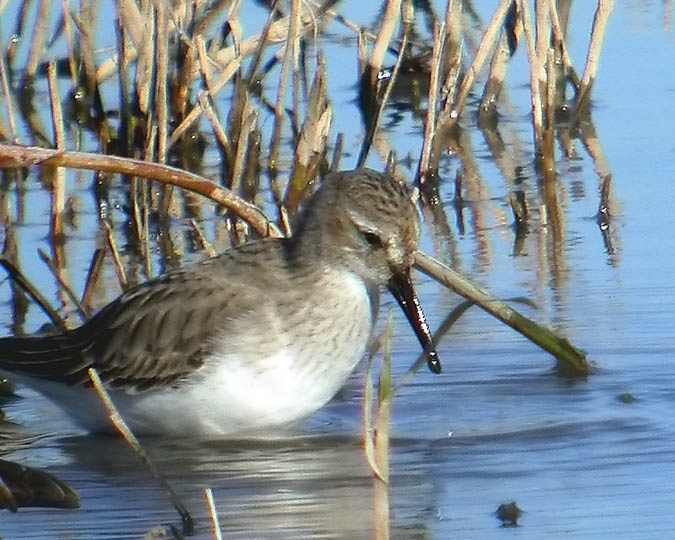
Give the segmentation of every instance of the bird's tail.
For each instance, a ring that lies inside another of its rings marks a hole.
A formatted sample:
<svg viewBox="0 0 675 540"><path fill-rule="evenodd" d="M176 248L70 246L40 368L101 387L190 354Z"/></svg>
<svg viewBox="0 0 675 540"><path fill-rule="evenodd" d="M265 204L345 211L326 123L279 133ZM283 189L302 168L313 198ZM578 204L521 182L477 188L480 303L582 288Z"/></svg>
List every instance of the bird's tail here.
<svg viewBox="0 0 675 540"><path fill-rule="evenodd" d="M0 338L0 369L5 371L47 380L56 381L72 384L82 381L86 363L81 352L81 348L70 333L56 335L44 336L10 337Z"/></svg>

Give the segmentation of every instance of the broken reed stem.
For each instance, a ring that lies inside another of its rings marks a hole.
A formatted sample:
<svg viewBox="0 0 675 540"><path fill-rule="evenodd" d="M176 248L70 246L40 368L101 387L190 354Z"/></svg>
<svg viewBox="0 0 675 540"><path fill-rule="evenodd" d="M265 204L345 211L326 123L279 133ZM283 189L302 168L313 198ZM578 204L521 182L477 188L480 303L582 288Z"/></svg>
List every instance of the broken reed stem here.
<svg viewBox="0 0 675 540"><path fill-rule="evenodd" d="M506 24L502 28L501 34L499 39L490 64L489 73L482 95L479 111L481 115L491 114L496 112L497 102L505 80L511 55L511 51L507 34L510 30L514 34L513 38L517 40L517 24L512 28L508 28Z"/></svg>
<svg viewBox="0 0 675 540"><path fill-rule="evenodd" d="M434 258L417 250L415 260L415 267L422 272L471 301L496 318L525 336L531 341L557 358L561 370L571 375L582 376L590 374L591 367L584 352L577 349L566 339L558 336L550 330L525 317L514 309L490 295L453 270Z"/></svg>
<svg viewBox="0 0 675 540"><path fill-rule="evenodd" d="M51 0L41 0L39 4L38 11L33 29L33 34L31 42L30 49L25 69L25 73L26 79L30 81L34 79L39 67L45 47L51 16Z"/></svg>
<svg viewBox="0 0 675 540"><path fill-rule="evenodd" d="M0 144L0 168L14 168L36 166L59 166L121 174L123 178L136 176L174 185L202 195L223 206L251 225L259 235L281 237L281 233L276 225L268 219L258 207L244 200L230 191L203 177L171 166L135 159L81 152L61 151L37 147Z"/></svg>
<svg viewBox="0 0 675 540"><path fill-rule="evenodd" d="M154 59L153 48L156 41L148 37L155 35L155 11L151 2L146 2L143 7L143 17L144 33L148 38L142 39L137 47L138 55L136 63L136 92L138 103L138 107L143 115L148 115L150 111L151 87L151 83L153 76ZM133 58L133 49L129 56ZM97 78L100 84L100 79Z"/></svg>
<svg viewBox="0 0 675 540"><path fill-rule="evenodd" d="M344 134L340 132L337 134L332 156L330 170L332 172L336 172L339 170L341 158L342 157L344 141Z"/></svg>
<svg viewBox="0 0 675 540"><path fill-rule="evenodd" d="M383 334L373 340L369 346L364 385L364 396L362 401L363 407L363 429L364 451L367 463L376 477L383 479L384 475L380 470L375 454L375 439L374 435L375 429L373 425L373 385L372 378L375 361L375 355L381 350L385 335L389 328L385 328Z"/></svg>
<svg viewBox="0 0 675 540"><path fill-rule="evenodd" d="M157 468L126 423L114 404L103 384L95 368L90 367L87 371L94 388L104 407L113 425L134 451L168 495L171 502L181 518L183 526L183 534L190 535L194 532L194 522L189 512L169 483L160 473Z"/></svg>
<svg viewBox="0 0 675 540"><path fill-rule="evenodd" d="M129 286L127 276L119 254L111 227L107 221L104 218L101 222L104 231L107 245L113 259L114 265L120 286L123 291L127 290Z"/></svg>
<svg viewBox="0 0 675 540"><path fill-rule="evenodd" d="M542 147L544 169L551 171L555 170L555 159L554 136L555 121L556 99L556 84L554 50L548 49L546 59L546 97L545 106L546 120L543 135L543 149Z"/></svg>
<svg viewBox="0 0 675 540"><path fill-rule="evenodd" d="M4 51L0 51L0 83L2 87L2 93L4 97L4 102L10 130L11 140L14 143L18 143L17 128L14 114L12 97L9 90L9 82Z"/></svg>
<svg viewBox="0 0 675 540"><path fill-rule="evenodd" d="M82 296L81 304L88 313L91 310L92 296L99 279L105 258L105 249L101 248L97 248L92 258L85 282L84 290Z"/></svg>
<svg viewBox="0 0 675 540"><path fill-rule="evenodd" d="M456 101L450 112L450 122L456 122L462 113L467 98L476 78L488 56L489 52L493 49L503 23L504 19L510 8L513 0L501 0L501 1L490 22L484 34L473 62L463 79L460 87Z"/></svg>
<svg viewBox="0 0 675 540"><path fill-rule="evenodd" d="M222 534L218 516L213 495L211 488L204 488L204 495L208 510L211 521L213 537L216 540L222 540Z"/></svg>
<svg viewBox="0 0 675 540"><path fill-rule="evenodd" d="M387 330L384 336L381 367L378 388L378 409L375 424L375 459L380 474L374 476L374 494L375 538L379 540L388 540L390 536L389 470L390 430L390 425L393 394L394 393L391 368L392 361L393 317L391 311L387 323Z"/></svg>
<svg viewBox="0 0 675 540"><path fill-rule="evenodd" d="M436 121L436 114L439 82L445 39L445 22L434 24L434 44L432 54L432 62L430 76L427 113L424 132L424 139L417 174L417 182L421 187L425 184L430 173L429 168L435 133L437 128Z"/></svg>
<svg viewBox="0 0 675 540"><path fill-rule="evenodd" d="M550 12L550 17L553 34L556 44L560 48L564 69L564 75L569 78L576 89L578 90L580 82L576 73L565 41L565 37L561 27L556 1L549 2Z"/></svg>
<svg viewBox="0 0 675 540"><path fill-rule="evenodd" d="M401 13L401 0L388 0L386 6L382 21L369 61L371 72L371 85L375 80L375 78L382 68L385 56L397 26Z"/></svg>
<svg viewBox="0 0 675 540"><path fill-rule="evenodd" d="M602 48L606 27L610 16L614 6L614 0L598 0L598 4L594 17L592 33L587 56L584 72L579 87L579 91L577 96L576 107L577 114L586 107L590 96L590 92L599 66L600 53Z"/></svg>
<svg viewBox="0 0 675 540"><path fill-rule="evenodd" d="M86 321L90 318L91 313L80 301L70 286L61 275L53 260L41 249L38 249L38 254L40 258L47 266L58 283L61 288L67 295L74 304L82 322Z"/></svg>
<svg viewBox="0 0 675 540"><path fill-rule="evenodd" d="M531 107L532 111L534 140L535 144L535 152L539 158L542 154L543 144L543 123L540 78L539 74L541 67L539 64L539 58L535 46L535 38L532 26L528 0L517 0L524 31L530 68Z"/></svg>
<svg viewBox="0 0 675 540"><path fill-rule="evenodd" d="M57 240L63 238L63 213L65 205L65 169L62 167L57 167L53 176L51 194L51 212L50 227L52 238ZM57 149L64 151L66 144L63 121L63 115L58 88L56 65L53 61L48 64L48 81L54 138Z"/></svg>
<svg viewBox="0 0 675 540"><path fill-rule="evenodd" d="M536 0L535 5L536 35L536 44L535 48L537 55L537 64L539 68L537 75L540 81L540 84L544 82L544 67L546 64L547 51L549 50L551 41L551 27L549 21L549 16L550 10L549 5L552 0Z"/></svg>
<svg viewBox="0 0 675 540"><path fill-rule="evenodd" d="M403 11L403 35L396 62L393 70L382 97L377 106L377 111L366 135L357 161L357 168L361 167L365 164L372 142L375 137L380 122L388 101L397 79L408 42L408 36L411 26L414 21L414 14L411 0L404 0ZM372 83L366 80L367 85Z"/></svg>
<svg viewBox="0 0 675 540"><path fill-rule="evenodd" d="M51 61L48 65L48 81L53 131L55 143L57 148L63 150L66 144L63 121L63 115L58 88L56 66L55 62Z"/></svg>
<svg viewBox="0 0 675 540"><path fill-rule="evenodd" d="M155 37L156 41L155 49L156 57L155 98L155 114L157 119L156 124L158 128L157 139L157 162L166 163L168 147L167 141L169 120L167 90L168 82L168 54L169 39L168 32L169 20L167 2L155 2L157 24ZM173 185L163 185L161 209L165 213L170 211L173 195Z"/></svg>
<svg viewBox="0 0 675 540"><path fill-rule="evenodd" d="M301 9L300 0L292 0L291 5L291 9L290 22L285 45L284 54L278 88L277 97L274 114L275 118L273 132L270 142L270 152L268 160L268 168L273 171L277 169L278 155L285 113L286 96L289 78L289 74L292 64L294 69L297 69L296 57L294 47L295 40L300 28L300 21Z"/></svg>
<svg viewBox="0 0 675 540"><path fill-rule="evenodd" d="M31 297L49 318L54 325L64 332L68 330L67 326L62 318L41 293L32 284L19 269L19 268L3 256L0 256L0 265L3 266L10 276L12 282L16 284Z"/></svg>
<svg viewBox="0 0 675 540"><path fill-rule="evenodd" d="M75 41L73 35L72 23L70 15L70 9L69 0L62 0L63 28L68 54L68 58L69 72L73 86L77 86L78 70L78 65L75 53Z"/></svg>
<svg viewBox="0 0 675 540"><path fill-rule="evenodd" d="M200 92L198 96L198 101L202 95L214 98L220 91L232 78L241 67L241 58L235 58L227 65L218 78L214 81L211 89ZM203 110L199 102L195 104L191 110L171 134L168 144L169 149L176 144L181 137L188 131L200 117Z"/></svg>
<svg viewBox="0 0 675 540"><path fill-rule="evenodd" d="M199 244L202 249L206 251L209 257L215 257L217 254L216 250L213 247L208 241L194 218L191 218L189 222L197 238Z"/></svg>
<svg viewBox="0 0 675 540"><path fill-rule="evenodd" d="M217 115L211 106L209 98L207 94L203 93L199 95L198 100L201 108L210 124L216 139L220 147L227 164L230 167L234 159L232 147L226 132L223 127Z"/></svg>
<svg viewBox="0 0 675 540"><path fill-rule="evenodd" d="M462 33L462 2L459 0L447 0L445 19L445 27L446 31L443 64L446 70L445 80L441 89L442 107L440 118L444 119L449 117L450 111L455 100L457 88L457 83L462 65L463 40L461 39Z"/></svg>
<svg viewBox="0 0 675 540"><path fill-rule="evenodd" d="M248 147L249 136L255 128L257 121L257 112L251 105L250 100L247 95L244 99L244 104L241 116L241 123L239 131L239 136L236 145L236 151L234 157L234 161L231 165L230 176L230 189L235 193L241 193L241 188L243 175L245 168L245 163Z"/></svg>
<svg viewBox="0 0 675 540"><path fill-rule="evenodd" d="M169 20L168 19L168 7L166 3L161 1L155 3L157 14L156 45L156 61L157 71L155 85L155 103L158 131L158 145L157 160L161 163L165 163L167 155L167 133L169 122L167 95L168 75L168 44L169 40L168 31ZM164 204L168 207L168 202Z"/></svg>

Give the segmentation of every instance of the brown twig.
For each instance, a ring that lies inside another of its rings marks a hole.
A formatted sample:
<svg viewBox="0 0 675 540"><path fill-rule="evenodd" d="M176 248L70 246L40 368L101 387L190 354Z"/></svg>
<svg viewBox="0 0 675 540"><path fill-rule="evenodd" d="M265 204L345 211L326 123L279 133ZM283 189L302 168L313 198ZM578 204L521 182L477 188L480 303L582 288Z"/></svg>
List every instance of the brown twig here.
<svg viewBox="0 0 675 540"><path fill-rule="evenodd" d="M65 170L61 167L57 167L52 181L51 200L51 214L50 227L52 238L57 240L63 237L63 223L62 218L65 205ZM57 149L64 150L66 145L63 121L63 115L58 88L56 70L56 66L54 62L50 62L48 66L48 80L51 110L53 131Z"/></svg>
<svg viewBox="0 0 675 540"><path fill-rule="evenodd" d="M190 219L189 222L195 234L202 249L206 251L209 257L215 257L217 254L216 250L213 247L208 241L199 227L195 219Z"/></svg>
<svg viewBox="0 0 675 540"><path fill-rule="evenodd" d="M3 256L0 256L0 265L4 267L9 274L13 282L19 286L23 290L33 299L49 318L53 324L63 331L68 330L67 326L62 318L58 313L49 303L43 295L32 284L19 269L10 261Z"/></svg>
<svg viewBox="0 0 675 540"><path fill-rule="evenodd" d="M436 120L439 81L441 72L441 65L446 34L445 31L445 23L443 22L434 26L434 45L432 55L432 62L430 76L427 113L424 132L424 139L418 168L416 181L421 187L426 183L430 174L430 168L432 149L434 145L434 140L437 127Z"/></svg>
<svg viewBox="0 0 675 540"><path fill-rule="evenodd" d="M453 270L427 255L418 251L416 255L415 266L419 270L477 304L484 310L517 331L554 356L559 360L561 368L572 374L579 375L588 375L591 371L591 366L587 360L585 353L575 348L565 339L525 317L512 308L491 296Z"/></svg>
<svg viewBox="0 0 675 540"><path fill-rule="evenodd" d="M222 534L216 508L212 490L208 487L204 489L204 495L208 510L211 521L213 536L214 540L222 540Z"/></svg>
<svg viewBox="0 0 675 540"><path fill-rule="evenodd" d="M490 52L493 48L498 36L505 17L511 7L512 0L501 0L484 34L473 62L462 80L456 101L450 113L451 122L456 122L463 110L467 98L475 80Z"/></svg>
<svg viewBox="0 0 675 540"><path fill-rule="evenodd" d="M84 290L82 296L81 304L86 311L90 313L93 293L98 282L105 257L105 250L102 248L98 248L94 253L87 274Z"/></svg>
<svg viewBox="0 0 675 540"><path fill-rule="evenodd" d="M88 374L91 381L96 392L107 412L113 425L134 451L153 476L167 493L171 502L181 518L183 526L183 533L190 536L194 530L194 522L189 512L172 487L166 479L162 476L157 468L126 423L114 404L103 384L95 368L88 368Z"/></svg>
<svg viewBox="0 0 675 540"><path fill-rule="evenodd" d="M104 230L107 245L113 259L114 265L120 286L123 291L127 290L129 286L127 275L123 265L119 254L111 227L107 221L104 219L100 221Z"/></svg>
<svg viewBox="0 0 675 540"><path fill-rule="evenodd" d="M81 319L84 322L90 318L91 313L80 301L68 283L64 280L55 264L42 249L38 249L38 254L41 260L45 263L60 286L74 304Z"/></svg>
<svg viewBox="0 0 675 540"><path fill-rule="evenodd" d="M579 85L579 90L576 102L576 108L577 114L586 107L589 99L590 93L597 71L606 28L608 21L614 6L614 0L598 0L598 5L594 17L592 33L587 56L586 63L583 75Z"/></svg>
<svg viewBox="0 0 675 540"><path fill-rule="evenodd" d="M2 87L2 93L4 97L5 108L6 110L12 142L17 143L18 141L16 121L14 114L12 97L9 88L9 82L5 59L4 51L0 51L0 83Z"/></svg>
<svg viewBox="0 0 675 540"><path fill-rule="evenodd" d="M288 79L291 68L297 69L297 59L295 45L297 39L300 31L301 15L301 5L300 0L291 0L291 13L281 72L279 79L276 104L274 114L275 119L273 131L270 142L269 165L269 169L273 170L277 169L278 152L283 125Z"/></svg>
<svg viewBox="0 0 675 540"><path fill-rule="evenodd" d="M535 46L535 38L531 21L529 3L527 0L517 0L521 17L526 41L530 70L531 107L532 110L535 150L540 157L543 145L543 122L540 81L541 81L540 71L542 67L539 62L539 58Z"/></svg>
<svg viewBox="0 0 675 540"><path fill-rule="evenodd" d="M279 229L254 205L245 201L230 191L201 176L169 166L135 159L81 152L60 151L37 147L0 144L0 168L11 168L49 165L116 173L128 176L136 176L174 185L202 195L232 211L249 224L262 236L281 236Z"/></svg>
<svg viewBox="0 0 675 540"><path fill-rule="evenodd" d="M40 0L38 11L36 18L36 23L33 30L33 36L30 47L30 51L26 62L25 73L27 79L32 80L36 75L44 52L50 20L51 8L52 2L49 0Z"/></svg>

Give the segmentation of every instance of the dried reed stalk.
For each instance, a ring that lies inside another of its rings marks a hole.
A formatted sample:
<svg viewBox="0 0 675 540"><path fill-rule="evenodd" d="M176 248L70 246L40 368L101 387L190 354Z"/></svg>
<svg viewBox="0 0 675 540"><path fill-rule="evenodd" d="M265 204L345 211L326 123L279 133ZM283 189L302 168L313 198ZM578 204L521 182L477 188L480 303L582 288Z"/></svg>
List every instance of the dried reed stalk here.
<svg viewBox="0 0 675 540"><path fill-rule="evenodd" d="M68 54L68 60L69 72L73 86L74 88L77 84L78 78L78 65L76 55L75 39L73 33L72 23L70 15L70 9L69 0L62 0L63 28Z"/></svg>
<svg viewBox="0 0 675 540"><path fill-rule="evenodd" d="M0 144L0 168L28 167L37 165L46 166L59 166L100 171L147 178L181 187L207 197L230 210L252 226L262 236L281 236L279 229L264 214L260 209L227 190L207 179L195 174L165 165L127 158L80 152L60 151L36 147Z"/></svg>
<svg viewBox="0 0 675 540"><path fill-rule="evenodd" d="M379 540L388 540L390 536L389 470L390 430L390 424L394 391L391 372L392 358L393 318L390 312L388 323L388 328L383 341L382 360L378 388L378 409L375 424L375 459L380 475L374 475L374 498L375 538Z"/></svg>
<svg viewBox="0 0 675 540"><path fill-rule="evenodd" d="M213 246L209 243L195 219L190 219L189 223L196 237L201 248L206 251L209 257L216 257L217 253Z"/></svg>
<svg viewBox="0 0 675 540"><path fill-rule="evenodd" d="M381 71L385 55L389 47L401 15L401 4L402 0L387 0L385 9L379 31L377 35L369 61L369 65L371 78L370 83L372 84L376 81L377 74Z"/></svg>
<svg viewBox="0 0 675 540"><path fill-rule="evenodd" d="M489 73L482 96L479 110L481 117L496 113L496 104L502 89L508 68L508 63L518 43L522 27L519 23L516 11L516 4L514 1L510 8L509 13L505 20L499 40L491 61Z"/></svg>
<svg viewBox="0 0 675 540"><path fill-rule="evenodd" d="M296 147L293 168L284 199L284 205L291 214L295 213L308 186L316 177L322 157L325 155L327 142L332 122L333 112L328 99L325 65L322 60L319 60L309 98L306 117L301 130Z"/></svg>
<svg viewBox="0 0 675 540"><path fill-rule="evenodd" d="M114 404L103 384L95 368L92 367L88 369L88 375L97 394L108 414L113 425L123 437L168 495L171 502L181 518L183 527L183 534L190 535L194 533L194 522L189 512L173 488L160 472L138 440L128 426Z"/></svg>
<svg viewBox="0 0 675 540"><path fill-rule="evenodd" d="M457 121L463 110L467 98L476 78L494 45L498 36L505 17L511 7L512 0L501 0L483 36L478 50L475 55L473 62L463 79L454 106L450 112L450 118L449 122L453 123Z"/></svg>
<svg viewBox="0 0 675 540"><path fill-rule="evenodd" d="M295 46L299 38L301 15L301 5L300 0L291 0L291 10L290 23L288 27L288 33L284 51L284 55L277 93L277 99L274 113L275 121L270 143L270 151L268 161L270 170L276 170L278 157L279 146L283 127L284 113L286 102L286 96L289 74L291 69L297 69L297 58Z"/></svg>
<svg viewBox="0 0 675 540"><path fill-rule="evenodd" d="M435 134L437 127L436 121L438 92L445 37L445 22L434 25L434 45L432 55L432 62L430 76L427 113L424 132L424 138L418 168L416 180L420 186L424 186L428 179L435 176L436 163L433 164L434 171L430 170L432 149L434 145Z"/></svg>
<svg viewBox="0 0 675 540"><path fill-rule="evenodd" d="M398 53L396 62L381 99L377 100L375 104L376 109L365 136L363 142L357 162L357 167L362 167L366 162L370 148L375 137L385 109L392 91L396 83L400 69L408 44L408 38L414 19L414 9L411 0L405 0L402 9L403 35ZM373 85L371 81L364 80L362 84ZM365 67L365 59L363 64Z"/></svg>
<svg viewBox="0 0 675 540"><path fill-rule="evenodd" d="M577 95L576 106L577 113L585 108L590 98L590 93L599 65L600 54L603 44L606 27L610 16L614 6L614 0L599 0L594 17L592 33L587 56L584 72L579 85L579 90Z"/></svg>
<svg viewBox="0 0 675 540"><path fill-rule="evenodd" d="M213 84L212 88L201 92L198 96L198 101L203 96L213 98L232 78L240 68L241 64L241 59L237 58L230 62ZM172 133L169 140L168 148L171 148L199 118L204 110L197 103Z"/></svg>
<svg viewBox="0 0 675 540"><path fill-rule="evenodd" d="M566 339L558 336L546 328L540 326L470 282L453 270L430 256L418 251L416 254L415 267L422 272L478 305L484 310L496 318L517 331L542 348L557 358L561 369L571 374L584 376L590 374L592 368L586 357L585 353L577 349Z"/></svg>
<svg viewBox="0 0 675 540"><path fill-rule="evenodd" d="M111 226L104 218L101 222L105 235L106 243L111 254L118 279L121 288L124 292L129 288L129 284L125 268L122 263Z"/></svg>
<svg viewBox="0 0 675 540"><path fill-rule="evenodd" d="M565 76L569 78L577 90L580 82L576 73L565 41L565 37L561 27L557 5L557 0L553 2L549 2L551 26L556 47L561 51L561 57L565 74Z"/></svg>
<svg viewBox="0 0 675 540"><path fill-rule="evenodd" d="M84 322L90 318L91 314L87 307L82 304L70 286L66 281L62 275L62 273L53 260L42 250L38 248L38 255L42 261L46 264L52 274L57 281L60 288L64 291L75 307L81 320Z"/></svg>
<svg viewBox="0 0 675 540"><path fill-rule="evenodd" d="M51 17L51 8L52 2L49 0L40 0L35 22L33 29L33 34L30 46L30 50L25 67L25 78L30 81L34 79L40 65L44 51Z"/></svg>
<svg viewBox="0 0 675 540"><path fill-rule="evenodd" d="M0 265L3 266L10 276L13 283L19 286L24 292L28 294L50 319L53 325L63 332L67 331L67 326L63 319L47 300L22 272L14 263L9 261L4 255L0 257Z"/></svg>
<svg viewBox="0 0 675 540"><path fill-rule="evenodd" d="M85 284L80 304L87 313L91 312L91 308L93 295L100 278L106 253L103 248L97 248L92 257L85 281Z"/></svg>
<svg viewBox="0 0 675 540"><path fill-rule="evenodd" d="M527 0L516 0L518 3L518 10L520 14L523 26L526 41L530 71L531 107L532 111L534 139L535 145L535 151L540 157L543 147L543 120L541 94L539 57L535 47L535 38L531 21L529 3Z"/></svg>
<svg viewBox="0 0 675 540"><path fill-rule="evenodd" d="M138 101L138 106L141 112L146 116L150 112L151 90L154 71L154 46L155 42L153 38L155 34L155 12L151 2L146 2L143 6L143 13L144 29L141 41L138 47L138 57L136 67L136 93ZM130 50L129 59L133 60L134 57L133 50ZM102 82L97 74L97 81Z"/></svg>
<svg viewBox="0 0 675 540"><path fill-rule="evenodd" d="M0 84L2 88L3 99L7 116L11 139L10 137L11 142L16 143L19 141L17 133L17 128L14 114L13 101L12 95L10 94L9 87L9 81L5 59L5 55L3 51L0 51Z"/></svg>
<svg viewBox="0 0 675 540"><path fill-rule="evenodd" d="M63 220L62 220L65 204L65 169L62 167L57 167L52 181L51 198L51 211L50 230L53 239L61 239L63 236ZM57 149L63 151L66 144L63 121L63 115L58 88L56 69L56 63L50 62L48 66L48 81L53 131Z"/></svg>
<svg viewBox="0 0 675 540"><path fill-rule="evenodd" d="M207 507L211 522L213 537L216 540L222 540L222 532L221 530L217 512L213 495L211 488L204 488L204 495Z"/></svg>
<svg viewBox="0 0 675 540"><path fill-rule="evenodd" d="M455 100L458 80L462 64L462 55L463 47L461 17L462 17L462 2L459 0L448 0L446 5L445 26L446 33L445 40L443 64L447 71L441 91L441 96L442 110L440 114L440 118L449 117L451 108Z"/></svg>

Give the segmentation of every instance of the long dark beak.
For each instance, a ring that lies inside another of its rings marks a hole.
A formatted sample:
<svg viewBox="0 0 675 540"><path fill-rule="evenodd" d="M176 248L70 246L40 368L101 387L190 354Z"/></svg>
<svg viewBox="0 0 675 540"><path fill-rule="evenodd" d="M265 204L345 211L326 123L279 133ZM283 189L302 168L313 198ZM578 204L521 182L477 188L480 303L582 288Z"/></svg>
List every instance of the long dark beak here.
<svg viewBox="0 0 675 540"><path fill-rule="evenodd" d="M421 344L423 349L427 354L427 365L432 372L438 374L443 370L437 353L433 344L430 329L420 303L413 286L410 275L410 270L409 268L401 272L394 273L388 284L389 290L396 299L401 307L414 330Z"/></svg>

